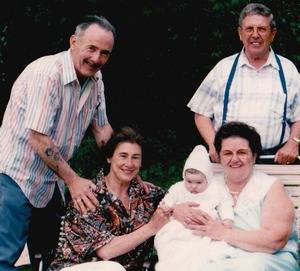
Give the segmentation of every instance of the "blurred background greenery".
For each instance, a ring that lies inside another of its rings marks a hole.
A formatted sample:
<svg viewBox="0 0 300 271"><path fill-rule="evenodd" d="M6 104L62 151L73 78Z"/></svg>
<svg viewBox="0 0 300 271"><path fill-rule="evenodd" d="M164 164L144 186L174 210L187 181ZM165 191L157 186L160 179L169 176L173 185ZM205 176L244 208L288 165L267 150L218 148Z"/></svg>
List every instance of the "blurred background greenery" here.
<svg viewBox="0 0 300 271"><path fill-rule="evenodd" d="M118 35L113 53L109 62L102 70L106 92L107 108L110 121L113 127L128 125L138 128L147 140L141 176L145 179L166 187L180 179L183 162L187 155L195 145L203 142L194 125L193 114L185 107L194 92L211 68L222 58L242 49L236 31L239 12L250 1L242 0L184 0L138 1L112 0L108 1L90 0L12 0L5 2L7 7L0 10L0 87L1 91L0 112L0 123L10 94L10 89L15 79L27 64L38 57L68 49L69 36L73 33L75 24L80 21L82 15L93 13L106 16L116 27ZM300 41L300 1L267 0L262 2L272 9L278 26L278 31L273 47L277 53L287 57L299 67L300 63L299 45ZM89 131L71 163L78 173L87 177L93 177L104 162Z"/></svg>

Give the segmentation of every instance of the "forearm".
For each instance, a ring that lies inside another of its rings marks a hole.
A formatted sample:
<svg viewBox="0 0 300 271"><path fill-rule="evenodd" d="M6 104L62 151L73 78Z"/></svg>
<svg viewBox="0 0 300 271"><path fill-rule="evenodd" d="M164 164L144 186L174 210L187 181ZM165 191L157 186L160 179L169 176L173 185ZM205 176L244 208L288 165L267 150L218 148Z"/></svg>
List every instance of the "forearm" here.
<svg viewBox="0 0 300 271"><path fill-rule="evenodd" d="M215 131L211 119L203 115L195 113L195 118L194 116L196 126L200 134L207 144L209 146L213 146L213 144L215 136Z"/></svg>
<svg viewBox="0 0 300 271"><path fill-rule="evenodd" d="M150 227L149 223L148 223L133 232L121 236L117 236L113 238L110 242L96 251L97 256L103 259L104 260L108 260L115 257L125 254L134 249L139 245L144 242L155 234L155 230Z"/></svg>
<svg viewBox="0 0 300 271"><path fill-rule="evenodd" d="M105 145L112 135L113 131L113 130L110 124L108 123L103 126L98 126L94 120L92 126L92 131L96 142L98 147L101 148Z"/></svg>
<svg viewBox="0 0 300 271"><path fill-rule="evenodd" d="M291 136L295 136L300 137L300 120L295 122L291 125Z"/></svg>
<svg viewBox="0 0 300 271"><path fill-rule="evenodd" d="M208 146L208 150L211 161L214 162L219 163L220 161L218 153L216 151L214 144L215 133L216 133L214 129L213 124L210 118L200 114L195 113L195 123L200 134Z"/></svg>
<svg viewBox="0 0 300 271"><path fill-rule="evenodd" d="M47 166L53 170L60 178L62 178L67 185L76 177L76 174L68 164L63 158L58 149L53 142L48 136L41 134L35 131L31 130L29 138L29 142L33 149L37 153Z"/></svg>
<svg viewBox="0 0 300 271"><path fill-rule="evenodd" d="M282 237L282 235L275 231L267 230L259 229L261 230L248 231L233 229L227 229L222 240L233 246L249 251L254 252L259 252L272 253L280 249L285 245L287 241L287 237Z"/></svg>
<svg viewBox="0 0 300 271"><path fill-rule="evenodd" d="M274 159L275 162L281 164L287 164L292 163L296 160L299 155L299 144L297 139L296 138L300 139L300 121L296 121L298 122L294 122L291 126L290 135L288 139L284 145L276 152Z"/></svg>
<svg viewBox="0 0 300 271"><path fill-rule="evenodd" d="M296 121L298 122L294 122L291 127L290 135L290 139L292 139L294 137L300 138L300 121Z"/></svg>
<svg viewBox="0 0 300 271"><path fill-rule="evenodd" d="M262 205L261 215L261 219L260 223L261 227L259 230L251 231L243 231L235 229L226 231L230 234L225 234L224 240L233 245L251 251L269 252L271 253L285 246L291 233L294 219L294 206L290 199L286 193L282 183L279 181L275 181L268 192Z"/></svg>

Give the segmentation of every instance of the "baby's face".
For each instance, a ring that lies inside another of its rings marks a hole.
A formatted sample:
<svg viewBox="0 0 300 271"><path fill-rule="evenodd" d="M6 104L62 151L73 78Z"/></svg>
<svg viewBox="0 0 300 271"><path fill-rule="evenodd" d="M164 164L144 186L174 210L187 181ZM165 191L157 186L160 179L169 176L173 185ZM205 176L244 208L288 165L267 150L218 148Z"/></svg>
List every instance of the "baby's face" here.
<svg viewBox="0 0 300 271"><path fill-rule="evenodd" d="M199 173L197 174L186 172L185 175L184 183L187 190L191 193L196 194L205 191L208 186L208 183L205 176L203 174Z"/></svg>

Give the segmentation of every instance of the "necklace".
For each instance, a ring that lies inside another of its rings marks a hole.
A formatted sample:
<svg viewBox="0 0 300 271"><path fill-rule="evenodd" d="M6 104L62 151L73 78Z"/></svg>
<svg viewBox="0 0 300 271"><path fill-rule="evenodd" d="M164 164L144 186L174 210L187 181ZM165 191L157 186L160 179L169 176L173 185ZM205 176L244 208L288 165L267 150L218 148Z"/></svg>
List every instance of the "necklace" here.
<svg viewBox="0 0 300 271"><path fill-rule="evenodd" d="M238 198L240 193L241 193L242 189L239 191L233 191L229 189L229 184L226 177L225 176L226 181L225 181L227 189L230 194L234 200L236 202Z"/></svg>
<svg viewBox="0 0 300 271"><path fill-rule="evenodd" d="M238 198L240 193L242 192L240 191L234 191L228 190L231 195L236 202Z"/></svg>
<svg viewBox="0 0 300 271"><path fill-rule="evenodd" d="M233 195L237 195L240 194L240 191L230 191L229 189L229 193Z"/></svg>

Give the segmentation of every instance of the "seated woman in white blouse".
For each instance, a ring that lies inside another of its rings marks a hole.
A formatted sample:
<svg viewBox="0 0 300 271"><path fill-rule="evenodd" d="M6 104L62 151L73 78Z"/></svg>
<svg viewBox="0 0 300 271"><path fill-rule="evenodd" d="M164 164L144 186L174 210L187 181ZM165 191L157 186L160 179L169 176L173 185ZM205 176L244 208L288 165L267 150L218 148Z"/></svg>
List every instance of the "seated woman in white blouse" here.
<svg viewBox="0 0 300 271"><path fill-rule="evenodd" d="M207 214L192 207L193 203L177 205L173 215L179 220L188 224L188 228L192 229L196 235L207 236L215 240L222 240L231 245L243 250L239 257L218 260L214 262L207 263L201 270L210 271L253 271L298 271L297 257L298 245L298 238L295 225L294 207L281 182L275 178L253 169L255 162L261 150L260 136L253 127L241 122L227 122L217 131L214 143L216 150L220 157L220 161L224 171L219 180L225 183L234 201L234 228L229 228L214 220Z"/></svg>

